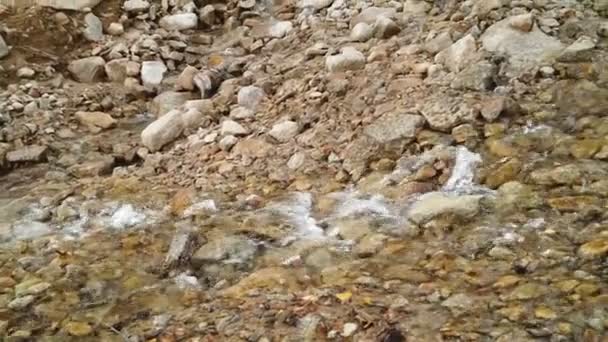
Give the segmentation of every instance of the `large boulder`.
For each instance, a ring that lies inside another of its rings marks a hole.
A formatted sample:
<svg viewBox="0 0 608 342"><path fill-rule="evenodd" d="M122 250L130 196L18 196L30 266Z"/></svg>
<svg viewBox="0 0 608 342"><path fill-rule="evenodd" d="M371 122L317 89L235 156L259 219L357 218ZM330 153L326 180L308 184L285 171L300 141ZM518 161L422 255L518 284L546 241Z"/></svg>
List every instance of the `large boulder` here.
<svg viewBox="0 0 608 342"><path fill-rule="evenodd" d="M97 56L80 59L73 61L68 65L68 69L71 74L77 81L85 83L91 83L103 80L105 63L104 58Z"/></svg>

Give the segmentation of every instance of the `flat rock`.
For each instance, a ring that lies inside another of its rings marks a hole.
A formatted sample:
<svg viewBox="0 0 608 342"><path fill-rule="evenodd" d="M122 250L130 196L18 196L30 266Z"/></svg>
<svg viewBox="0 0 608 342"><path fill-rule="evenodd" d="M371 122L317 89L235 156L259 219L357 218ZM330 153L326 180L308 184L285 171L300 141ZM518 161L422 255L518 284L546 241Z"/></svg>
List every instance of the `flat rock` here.
<svg viewBox="0 0 608 342"><path fill-rule="evenodd" d="M386 143L400 139L413 139L420 128L424 125L425 121L424 117L415 114L393 113L384 114L384 115L368 126L364 129L364 133L380 143Z"/></svg>
<svg viewBox="0 0 608 342"><path fill-rule="evenodd" d="M79 111L75 113L76 119L82 124L91 128L95 131L95 128L100 129L107 129L112 127L116 124L116 120L106 113L100 112L89 112Z"/></svg>
<svg viewBox="0 0 608 342"><path fill-rule="evenodd" d="M579 248L578 253L580 257L587 259L599 258L603 257L608 254L608 238L599 238L590 241L584 244Z"/></svg>
<svg viewBox="0 0 608 342"><path fill-rule="evenodd" d="M448 214L463 218L471 218L480 212L480 200L484 197L480 195L460 195L462 196L449 195L437 192L433 192L421 196L408 210L408 218L418 224L422 224L442 215Z"/></svg>
<svg viewBox="0 0 608 342"><path fill-rule="evenodd" d="M89 57L80 59L73 61L68 65L68 69L74 79L80 82L87 83L92 83L97 82L103 80L104 74L105 60L101 57L96 56L94 57Z"/></svg>
<svg viewBox="0 0 608 342"><path fill-rule="evenodd" d="M566 63L585 62L591 62L593 55L593 51L596 47L596 43L592 39L588 37L582 36L569 46L564 49L557 58L557 61Z"/></svg>
<svg viewBox="0 0 608 342"><path fill-rule="evenodd" d="M170 31L174 30L179 31L193 29L197 27L198 23L198 16L194 13L179 13L181 14L168 15L162 18L159 22L160 26L165 29Z"/></svg>
<svg viewBox="0 0 608 342"><path fill-rule="evenodd" d="M237 136L241 136L246 135L250 132L247 129L238 123L232 120L226 120L222 122L220 133L223 136L230 135Z"/></svg>
<svg viewBox="0 0 608 342"><path fill-rule="evenodd" d="M6 154L6 160L9 162L38 162L42 161L46 158L46 154L48 150L47 146L35 145L30 145L19 149L11 151Z"/></svg>
<svg viewBox="0 0 608 342"><path fill-rule="evenodd" d="M427 98L420 108L421 114L425 117L431 128L447 132L459 124L473 122L477 115L477 110L467 103L459 98L447 96L444 93Z"/></svg>
<svg viewBox="0 0 608 342"><path fill-rule="evenodd" d="M144 11L149 9L150 5L149 1L145 0L126 0L123 5L123 9L128 12L135 12Z"/></svg>
<svg viewBox="0 0 608 342"><path fill-rule="evenodd" d="M172 110L147 126L141 133L142 144L152 152L158 151L164 146L178 138L182 133L184 129L184 126L182 118L182 112L178 110Z"/></svg>

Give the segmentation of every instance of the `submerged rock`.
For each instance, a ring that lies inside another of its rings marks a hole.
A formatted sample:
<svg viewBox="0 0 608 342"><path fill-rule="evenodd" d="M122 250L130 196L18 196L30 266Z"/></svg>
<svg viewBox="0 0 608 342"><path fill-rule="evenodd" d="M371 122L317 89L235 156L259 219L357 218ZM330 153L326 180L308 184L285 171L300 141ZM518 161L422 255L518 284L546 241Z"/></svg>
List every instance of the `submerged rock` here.
<svg viewBox="0 0 608 342"><path fill-rule="evenodd" d="M418 224L422 224L435 218L446 214L453 215L462 218L471 218L478 214L480 210L480 202L483 196L479 195L468 195L456 196L435 192L422 195L408 210L408 218Z"/></svg>

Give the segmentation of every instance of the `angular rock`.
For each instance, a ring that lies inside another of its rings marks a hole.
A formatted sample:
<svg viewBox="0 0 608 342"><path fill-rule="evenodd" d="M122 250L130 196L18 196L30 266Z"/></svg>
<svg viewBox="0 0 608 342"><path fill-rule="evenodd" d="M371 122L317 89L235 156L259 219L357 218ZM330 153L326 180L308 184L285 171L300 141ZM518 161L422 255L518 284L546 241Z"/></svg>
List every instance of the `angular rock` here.
<svg viewBox="0 0 608 342"><path fill-rule="evenodd" d="M20 162L38 162L46 160L46 154L48 150L47 146L34 145L30 145L24 147L17 150L11 151L6 154L6 160L13 163Z"/></svg>
<svg viewBox="0 0 608 342"><path fill-rule="evenodd" d="M426 14L430 10L432 6L424 0L406 0L403 5L403 9L402 11L405 16L418 16Z"/></svg>
<svg viewBox="0 0 608 342"><path fill-rule="evenodd" d="M455 89L462 90L470 90L485 91L492 90L495 85L495 79L497 72L497 67L492 63L485 61L481 61L469 65L455 77L450 86Z"/></svg>
<svg viewBox="0 0 608 342"><path fill-rule="evenodd" d="M450 33L446 31L439 34L435 37L425 43L424 49L431 54L435 54L446 49L450 47L453 43Z"/></svg>
<svg viewBox="0 0 608 342"><path fill-rule="evenodd" d="M141 79L144 86L148 88L154 88L159 86L162 82L164 78L164 74L167 72L167 68L162 61L146 61L142 63L141 72Z"/></svg>
<svg viewBox="0 0 608 342"><path fill-rule="evenodd" d="M400 113L392 112L384 115L368 126L364 130L365 134L371 137L379 143L383 144L400 139L410 140L415 138L417 132L425 124L425 120L421 115Z"/></svg>
<svg viewBox="0 0 608 342"><path fill-rule="evenodd" d="M408 218L418 224L423 224L437 217L448 214L463 218L471 218L478 214L480 210L480 200L484 197L480 195L463 195L459 196L449 195L437 192L433 192L421 196L408 210Z"/></svg>
<svg viewBox="0 0 608 342"><path fill-rule="evenodd" d="M85 28L83 33L86 39L90 41L97 42L103 39L103 26L101 20L96 16L92 13L88 13L84 18L85 24Z"/></svg>
<svg viewBox="0 0 608 342"><path fill-rule="evenodd" d="M446 132L450 131L454 127L462 123L469 123L474 121L477 115L477 110L464 101L460 100L459 98L447 96L444 94L439 94L426 99L424 104L421 105L420 111L427 121L431 128Z"/></svg>
<svg viewBox="0 0 608 342"><path fill-rule="evenodd" d="M456 42L446 49L442 51L435 56L435 62L446 65L451 72L458 72L473 63L477 58L477 50L475 38L469 34Z"/></svg>
<svg viewBox="0 0 608 342"><path fill-rule="evenodd" d="M569 46L562 51L557 58L557 61L566 63L585 62L589 62L591 61L596 44L592 39L588 37L582 36Z"/></svg>
<svg viewBox="0 0 608 342"><path fill-rule="evenodd" d="M197 268L202 266L206 263L210 263L217 262L229 259L234 262L244 262L250 260L257 252L257 245L245 237L228 235L213 239L200 247L192 256L191 261L192 265Z"/></svg>
<svg viewBox="0 0 608 342"><path fill-rule="evenodd" d="M149 1L145 0L126 0L123 5L123 9L128 12L138 12L147 10L151 7Z"/></svg>
<svg viewBox="0 0 608 342"><path fill-rule="evenodd" d="M220 133L223 136L229 135L240 136L246 135L250 132L247 129L238 123L232 120L226 120L222 122Z"/></svg>
<svg viewBox="0 0 608 342"><path fill-rule="evenodd" d="M246 108L250 110L255 111L256 108L265 96L264 90L258 87L254 86L245 86L239 90L237 97L237 101L239 106Z"/></svg>
<svg viewBox="0 0 608 342"><path fill-rule="evenodd" d="M76 81L86 83L92 83L97 82L102 80L104 76L104 70L105 62L102 57L94 56L96 57L89 57L73 61L68 65L68 69Z"/></svg>
<svg viewBox="0 0 608 342"><path fill-rule="evenodd" d="M194 67L189 65L182 72L179 76L175 84L177 90L184 90L191 91L195 89L194 76L198 73L198 69Z"/></svg>
<svg viewBox="0 0 608 342"><path fill-rule="evenodd" d="M79 178L94 177L111 174L115 163L114 157L110 156L105 156L95 160L86 161L68 168L68 171L75 176Z"/></svg>
<svg viewBox="0 0 608 342"><path fill-rule="evenodd" d="M565 116L572 116L580 117L586 115L593 115L604 116L608 115L608 89L599 87L593 82L586 80L582 80L574 82L560 82L555 85L554 98L560 113Z"/></svg>
<svg viewBox="0 0 608 342"><path fill-rule="evenodd" d="M301 8L312 8L317 11L330 6L334 1L335 0L299 0L298 3L298 7Z"/></svg>
<svg viewBox="0 0 608 342"><path fill-rule="evenodd" d="M152 101L149 106L149 111L157 116L155 117L160 117L172 110L177 109L190 100L193 99L193 94L189 92L184 92L166 91L156 96Z"/></svg>
<svg viewBox="0 0 608 342"><path fill-rule="evenodd" d="M128 58L123 58L119 59L112 60L105 64L105 72L111 82L123 83L128 76L127 71L130 62Z"/></svg>
<svg viewBox="0 0 608 342"><path fill-rule="evenodd" d="M365 55L356 49L352 47L344 47L340 54L330 56L326 57L326 65L327 69L331 72L338 72L342 71L362 69L365 67L366 61Z"/></svg>
<svg viewBox="0 0 608 342"><path fill-rule="evenodd" d="M142 144L152 152L158 151L164 146L178 138L182 133L184 129L184 126L182 118L182 112L178 110L172 110L147 126L141 133Z"/></svg>
<svg viewBox="0 0 608 342"><path fill-rule="evenodd" d="M179 13L181 14L168 15L162 18L159 22L160 26L165 29L171 31L179 31L193 29L197 27L198 23L198 16L194 13Z"/></svg>
<svg viewBox="0 0 608 342"><path fill-rule="evenodd" d="M174 235L170 244L169 250L166 255L162 266L163 270L167 271L171 269L183 266L190 262L190 258L195 251L198 245L197 233L187 230L179 231Z"/></svg>
<svg viewBox="0 0 608 342"><path fill-rule="evenodd" d="M8 55L10 51L8 46L2 36L1 34L0 36L0 59L3 58Z"/></svg>
<svg viewBox="0 0 608 342"><path fill-rule="evenodd" d="M296 136L299 132L300 128L297 122L290 121L283 121L283 122L275 124L268 134L275 139L280 142L286 142L290 140Z"/></svg>
<svg viewBox="0 0 608 342"><path fill-rule="evenodd" d="M506 108L506 98L498 96L500 97L496 97L490 98L486 100L482 103L480 112L482 117L489 122L495 121Z"/></svg>
<svg viewBox="0 0 608 342"><path fill-rule="evenodd" d="M529 32L532 30L534 23L534 15L531 13L527 13L525 14L524 14L513 16L509 18L509 23L512 28L519 30L523 32Z"/></svg>
<svg viewBox="0 0 608 342"><path fill-rule="evenodd" d="M353 17L350 23L350 26L353 27L359 23L363 22L368 24L373 25L379 17L383 17L391 19L397 18L396 17L397 12L395 8L385 7L368 7L360 12L359 14Z"/></svg>
<svg viewBox="0 0 608 342"><path fill-rule="evenodd" d="M82 124L87 126L95 132L101 129L107 129L112 127L116 124L116 120L106 113L100 112L89 112L79 111L75 113L76 119Z"/></svg>

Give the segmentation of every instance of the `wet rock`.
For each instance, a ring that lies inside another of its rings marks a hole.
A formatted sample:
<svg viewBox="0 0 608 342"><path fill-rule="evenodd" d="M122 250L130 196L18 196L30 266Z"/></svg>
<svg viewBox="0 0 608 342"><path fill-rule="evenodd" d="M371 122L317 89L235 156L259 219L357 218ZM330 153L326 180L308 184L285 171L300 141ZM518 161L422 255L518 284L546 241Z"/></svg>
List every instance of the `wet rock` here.
<svg viewBox="0 0 608 342"><path fill-rule="evenodd" d="M224 296L235 297L240 297L246 294L249 290L256 289L265 289L274 290L284 288L290 292L298 290L300 287L299 283L292 271L281 267L272 267L258 270L243 279L235 285L221 292Z"/></svg>
<svg viewBox="0 0 608 342"><path fill-rule="evenodd" d="M471 310L474 306L474 300L466 294L456 294L451 296L447 299L441 303L441 305L453 311L467 311Z"/></svg>
<svg viewBox="0 0 608 342"><path fill-rule="evenodd" d="M442 51L435 56L435 63L444 64L451 72L459 72L472 63L478 58L476 54L477 50L475 38L471 35L467 35L456 42L446 49Z"/></svg>
<svg viewBox="0 0 608 342"><path fill-rule="evenodd" d="M158 87L163 82L164 76L167 71L166 65L161 61L146 61L142 63L141 72L141 79L144 87L150 88L154 88Z"/></svg>
<svg viewBox="0 0 608 342"><path fill-rule="evenodd" d="M380 251L384 247L385 243L388 239L388 235L372 233L374 234L365 235L353 249L353 251L357 256L362 257L369 257L374 255Z"/></svg>
<svg viewBox="0 0 608 342"><path fill-rule="evenodd" d="M168 15L162 18L159 22L160 26L165 29L171 31L173 30L178 31L193 29L197 27L198 23L198 16L194 13L182 13L180 14Z"/></svg>
<svg viewBox="0 0 608 342"><path fill-rule="evenodd" d="M368 7L360 12L359 14L353 17L350 23L350 26L353 27L362 22L369 25L373 25L379 17L383 17L391 19L396 17L396 9L388 7Z"/></svg>
<svg viewBox="0 0 608 342"><path fill-rule="evenodd" d="M198 238L194 231L178 231L173 237L168 251L163 262L162 267L164 270L168 270L183 266L189 263L192 255L195 251L198 244Z"/></svg>
<svg viewBox="0 0 608 342"><path fill-rule="evenodd" d="M557 61L562 62L568 63L581 62L590 62L593 55L593 51L596 46L595 42L591 38L583 36L562 51L557 58Z"/></svg>
<svg viewBox="0 0 608 342"><path fill-rule="evenodd" d="M544 202L541 196L534 189L527 185L522 184L518 182L513 181L503 184L499 189L499 194L496 207L505 210L512 208L526 209L535 208L542 206Z"/></svg>
<svg viewBox="0 0 608 342"><path fill-rule="evenodd" d="M482 117L489 122L495 121L506 108L506 102L507 100L503 97L493 97L489 98L482 102L481 108L480 112Z"/></svg>
<svg viewBox="0 0 608 342"><path fill-rule="evenodd" d="M150 112L154 114L158 117L161 117L174 109L179 108L194 97L191 92L186 92L166 91L156 96L150 104Z"/></svg>
<svg viewBox="0 0 608 342"><path fill-rule="evenodd" d="M343 153L343 168L356 180L360 179L366 171L370 161L375 157L376 157L380 149L379 144L371 137L365 135L356 139L347 146Z"/></svg>
<svg viewBox="0 0 608 342"><path fill-rule="evenodd" d="M367 40L371 39L374 34L374 28L370 25L366 23L361 22L354 26L351 32L350 37L353 41L364 42L369 41Z"/></svg>
<svg viewBox="0 0 608 342"><path fill-rule="evenodd" d="M106 113L100 112L87 112L79 111L75 113L75 117L81 124L86 126L93 132L97 132L103 129L107 129L112 127L116 124L116 120Z"/></svg>
<svg viewBox="0 0 608 342"><path fill-rule="evenodd" d="M522 168L522 164L520 160L516 158L513 158L493 169L489 172L486 178L485 182L487 186L493 189L497 188L503 184L515 180L517 176Z"/></svg>
<svg viewBox="0 0 608 342"><path fill-rule="evenodd" d="M342 336L347 338L351 336L357 331L358 327L359 326L355 323L353 323L349 322L349 323L344 324L342 331Z"/></svg>
<svg viewBox="0 0 608 342"><path fill-rule="evenodd" d="M477 63L471 64L458 74L452 82L450 86L455 89L464 90L472 90L485 91L492 90L496 84L494 80L497 72L497 67L491 63L486 61L482 61Z"/></svg>
<svg viewBox="0 0 608 342"><path fill-rule="evenodd" d="M26 308L34 302L36 296L30 295L26 296L16 298L9 303L8 303L7 307L10 309L15 310L21 310Z"/></svg>
<svg viewBox="0 0 608 342"><path fill-rule="evenodd" d="M382 144L401 139L408 140L413 139L425 123L424 117L414 114L405 114L393 112L385 114L364 129L364 133Z"/></svg>
<svg viewBox="0 0 608 342"><path fill-rule="evenodd" d="M228 263L243 263L249 261L256 255L258 248L255 243L246 238L239 236L219 236L203 245L192 255L191 262L194 266L199 268L205 264L210 263L224 261Z"/></svg>
<svg viewBox="0 0 608 342"><path fill-rule="evenodd" d="M92 83L97 82L102 80L104 76L104 72L105 62L103 58L97 56L95 57L89 57L73 61L68 65L68 69L74 79L80 82L87 83Z"/></svg>
<svg viewBox="0 0 608 342"><path fill-rule="evenodd" d="M564 196L562 197L549 198L547 201L550 206L555 209L561 211L571 212L575 212L580 211L589 207L597 207L601 206L602 202L599 198L591 196Z"/></svg>
<svg viewBox="0 0 608 342"><path fill-rule="evenodd" d="M578 251L578 255L583 258L588 259L600 258L608 254L608 239L604 238L600 238L593 240L586 243L581 246Z"/></svg>
<svg viewBox="0 0 608 342"><path fill-rule="evenodd" d="M562 51L563 47L560 41L544 33L536 26L529 32L524 32L511 26L510 20L508 18L496 23L487 29L481 37L481 41L485 50L495 53L506 54L510 59L510 63L516 72L524 71L530 66L534 67L546 60L553 58Z"/></svg>
<svg viewBox="0 0 608 342"><path fill-rule="evenodd" d="M286 142L290 140L296 136L299 132L300 128L298 123L288 120L275 124L269 132L268 134L275 139L280 142Z"/></svg>
<svg viewBox="0 0 608 342"><path fill-rule="evenodd" d="M111 156L107 156L94 160L87 161L73 166L68 169L69 172L76 176L81 178L90 177L94 177L111 174L115 163L115 158Z"/></svg>
<svg viewBox="0 0 608 342"><path fill-rule="evenodd" d="M124 10L128 12L139 12L144 11L149 9L150 5L149 1L145 0L126 0L123 5Z"/></svg>
<svg viewBox="0 0 608 342"><path fill-rule="evenodd" d="M6 57L9 53L10 51L8 46L2 36L1 34L0 36L0 59Z"/></svg>
<svg viewBox="0 0 608 342"><path fill-rule="evenodd" d="M326 65L327 69L331 72L338 72L342 71L363 69L366 63L366 59L363 54L353 47L343 47L340 54L339 54L326 57Z"/></svg>
<svg viewBox="0 0 608 342"><path fill-rule="evenodd" d="M538 298L546 294L548 291L546 287L542 285L535 283L526 283L516 287L507 297L508 300L528 300Z"/></svg>
<svg viewBox="0 0 608 342"><path fill-rule="evenodd" d="M36 2L40 5L53 8L57 10L65 10L82 11L88 8L92 9L99 4L103 0L79 0L63 1L45 0Z"/></svg>
<svg viewBox="0 0 608 342"><path fill-rule="evenodd" d="M221 125L220 134L223 136L230 135L237 136L241 136L246 135L250 132L247 129L238 123L232 120L224 120Z"/></svg>
<svg viewBox="0 0 608 342"><path fill-rule="evenodd" d="M237 96L237 101L240 106L248 109L254 111L260 103L264 98L265 94L264 90L258 87L254 86L247 86L240 89Z"/></svg>
<svg viewBox="0 0 608 342"><path fill-rule="evenodd" d="M85 28L83 33L86 39L90 41L97 42L103 39L103 28L101 20L96 16L92 13L88 13L84 18L85 24Z"/></svg>
<svg viewBox="0 0 608 342"><path fill-rule="evenodd" d="M63 328L65 332L67 332L69 335L74 336L81 337L89 335L93 332L93 328L87 323L83 322L68 322Z"/></svg>
<svg viewBox="0 0 608 342"><path fill-rule="evenodd" d="M440 216L448 214L463 218L471 218L478 214L480 209L480 201L483 196L477 195L471 195L455 196L436 192L422 195L408 210L408 218L417 224L421 224Z"/></svg>
<svg viewBox="0 0 608 342"><path fill-rule="evenodd" d="M386 17L382 16L377 18L375 22L373 27L375 36L382 39L390 38L392 36L399 34L401 28L392 20Z"/></svg>
<svg viewBox="0 0 608 342"><path fill-rule="evenodd" d="M459 124L473 122L477 114L477 110L464 101L459 98L450 96L445 94L435 95L427 99L421 106L420 111L421 113L429 124L431 128L447 132Z"/></svg>
<svg viewBox="0 0 608 342"><path fill-rule="evenodd" d="M572 82L559 82L555 87L554 99L560 111L563 115L573 115L577 116L590 115L606 115L608 112L608 89L598 87L595 83L587 80Z"/></svg>
<svg viewBox="0 0 608 342"><path fill-rule="evenodd" d="M142 144L153 152L160 150L162 147L178 138L182 133L184 129L184 125L182 117L182 112L178 110L172 110L147 126L141 133Z"/></svg>
<svg viewBox="0 0 608 342"><path fill-rule="evenodd" d="M22 162L39 162L45 160L48 149L46 146L34 145L29 145L17 150L11 151L7 153L5 158L9 162L15 163Z"/></svg>

